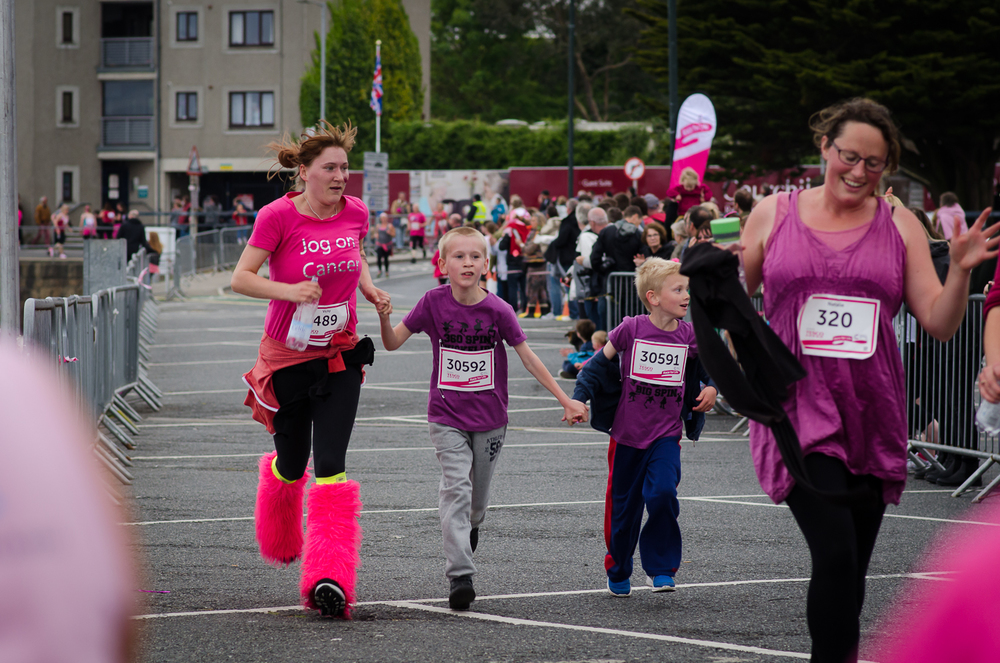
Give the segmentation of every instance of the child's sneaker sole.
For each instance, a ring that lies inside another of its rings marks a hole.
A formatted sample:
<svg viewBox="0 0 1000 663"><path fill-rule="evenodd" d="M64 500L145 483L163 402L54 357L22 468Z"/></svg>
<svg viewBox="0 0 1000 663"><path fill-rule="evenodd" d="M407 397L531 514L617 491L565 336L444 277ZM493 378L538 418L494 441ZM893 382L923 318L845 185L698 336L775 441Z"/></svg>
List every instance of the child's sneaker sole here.
<svg viewBox="0 0 1000 663"><path fill-rule="evenodd" d="M337 582L329 579L321 579L315 586L313 592L313 602L320 611L322 617L329 617L338 618L343 616L346 606L346 598L343 590Z"/></svg>

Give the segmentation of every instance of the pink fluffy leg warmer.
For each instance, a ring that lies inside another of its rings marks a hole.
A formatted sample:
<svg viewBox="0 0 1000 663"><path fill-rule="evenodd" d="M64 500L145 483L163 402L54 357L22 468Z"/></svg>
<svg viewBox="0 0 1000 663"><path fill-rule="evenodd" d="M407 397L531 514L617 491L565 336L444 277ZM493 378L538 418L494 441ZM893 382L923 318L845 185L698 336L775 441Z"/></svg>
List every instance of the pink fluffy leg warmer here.
<svg viewBox="0 0 1000 663"><path fill-rule="evenodd" d="M255 511L256 536L262 557L271 565L280 566L289 564L301 556L303 545L303 530L302 525L304 489L310 478L308 471L303 477L291 484L286 483L277 478L272 471L272 464L277 452L272 452L261 457L258 463L259 471L259 479Z"/></svg>
<svg viewBox="0 0 1000 663"><path fill-rule="evenodd" d="M312 591L318 580L328 578L336 581L344 591L347 605L343 616L349 619L350 607L355 601L356 572L360 564L359 550L362 538L362 531L358 519L362 505L359 496L359 485L355 480L338 483L311 486L307 499L308 509L306 539L302 558L300 590L305 607L317 608L312 599Z"/></svg>

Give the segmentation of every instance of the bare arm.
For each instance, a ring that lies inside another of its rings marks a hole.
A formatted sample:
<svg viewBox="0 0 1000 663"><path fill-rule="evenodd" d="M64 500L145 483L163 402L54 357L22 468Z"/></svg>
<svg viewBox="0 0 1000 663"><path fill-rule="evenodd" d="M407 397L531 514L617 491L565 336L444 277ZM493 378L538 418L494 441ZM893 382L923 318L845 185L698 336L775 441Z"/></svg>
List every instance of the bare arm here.
<svg viewBox="0 0 1000 663"><path fill-rule="evenodd" d="M391 325L389 312L384 313L379 313L381 338L385 349L389 351L393 351L401 347L413 333L401 322L394 327Z"/></svg>
<svg viewBox="0 0 1000 663"><path fill-rule="evenodd" d="M749 216L741 238L743 249L744 268L747 284L747 292L755 293L762 283L762 268L765 256L765 246L774 225L776 211L777 195L771 195L762 200L753 210Z"/></svg>
<svg viewBox="0 0 1000 663"><path fill-rule="evenodd" d="M584 404L571 399L559 386L548 370L524 340L514 347L524 366L535 378L540 384L553 394L564 409L563 421L569 421L571 425L579 421L586 421L588 410Z"/></svg>
<svg viewBox="0 0 1000 663"><path fill-rule="evenodd" d="M233 291L253 298L290 301L296 303L318 300L323 291L318 284L308 280L293 284L277 282L259 276L258 271L270 254L267 250L247 244L233 273L231 284Z"/></svg>

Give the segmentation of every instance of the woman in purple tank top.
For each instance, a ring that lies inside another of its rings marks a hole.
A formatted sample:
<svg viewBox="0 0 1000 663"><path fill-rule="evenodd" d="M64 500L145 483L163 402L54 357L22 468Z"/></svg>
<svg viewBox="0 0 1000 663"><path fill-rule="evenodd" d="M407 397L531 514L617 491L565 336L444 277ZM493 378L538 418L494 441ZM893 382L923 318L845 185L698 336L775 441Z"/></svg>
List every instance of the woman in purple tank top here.
<svg viewBox="0 0 1000 663"><path fill-rule="evenodd" d="M906 447L905 384L891 321L904 301L924 329L939 341L951 338L964 318L971 268L997 254L998 239L988 240L982 229L989 210L963 235L956 224L949 273L943 287L935 274L926 239L917 217L904 208L892 208L876 194L882 174L895 172L901 155L898 135L888 109L868 99L852 99L820 111L810 120L815 142L827 164L823 186L767 197L750 214L743 237L747 286L751 293L763 282L765 310L771 326L804 366L808 376L791 386L784 406L798 434L809 474L817 489L840 493L870 487L870 502L842 506L800 488L788 474L769 428L751 424L751 451L761 487L777 503L786 501L810 548L813 568L807 603L807 620L812 640L812 662L856 662L866 573L886 504L898 504L906 479Z"/></svg>

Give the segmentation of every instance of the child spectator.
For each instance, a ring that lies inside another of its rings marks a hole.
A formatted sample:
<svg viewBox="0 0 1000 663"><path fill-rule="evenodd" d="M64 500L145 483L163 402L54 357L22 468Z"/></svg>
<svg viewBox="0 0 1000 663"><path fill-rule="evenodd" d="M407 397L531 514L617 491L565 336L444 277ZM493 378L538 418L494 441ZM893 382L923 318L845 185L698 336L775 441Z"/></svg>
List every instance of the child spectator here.
<svg viewBox="0 0 1000 663"><path fill-rule="evenodd" d="M431 339L434 359L428 403L429 432L442 472L439 496L439 509L446 562L445 573L450 582L449 605L454 610L466 610L475 598L472 577L476 570L472 560L488 504L490 481L505 438L507 422L507 358L503 342L513 347L527 370L564 406L564 420L573 423L587 420L587 407L567 397L531 349L510 305L479 287L479 281L488 264L489 247L486 238L474 228L459 227L448 232L439 242L439 265L449 279L449 285L430 289L396 327L391 326L388 312L380 313L381 337L387 351L397 350L413 333L426 332Z"/></svg>
<svg viewBox="0 0 1000 663"><path fill-rule="evenodd" d="M593 336L591 338L594 354L600 353L608 341L608 333L602 329L594 332ZM582 371L582 367L591 359L587 357L577 369Z"/></svg>
<svg viewBox="0 0 1000 663"><path fill-rule="evenodd" d="M608 377L608 369L620 352L621 390L609 429L612 437L609 453L610 475L605 524L607 587L614 596L625 597L631 594L632 557L638 542L642 564L654 593L675 590L674 576L681 560L681 537L677 519L679 511L676 488L680 480L680 437L683 421L689 437L696 439L704 420L686 412L703 413L714 407L717 390L697 364L697 347L692 325L682 320L688 308L687 278L679 274L680 264L651 257L636 272L636 288L649 315L627 317L609 335L601 353L586 363L573 398L593 401L595 429L601 427L611 414L598 399L614 394L616 387ZM685 393L687 387L695 387L702 379L706 384L695 400ZM644 505L649 515L645 526L640 528Z"/></svg>
<svg viewBox="0 0 1000 663"><path fill-rule="evenodd" d="M577 347L576 339L580 344L575 352L569 352L568 348L561 350L561 354L566 357L559 374L562 379L575 379L583 363L593 355L595 351L592 341L592 337L596 329L595 323L588 319L580 319L576 324L573 334L573 346Z"/></svg>

